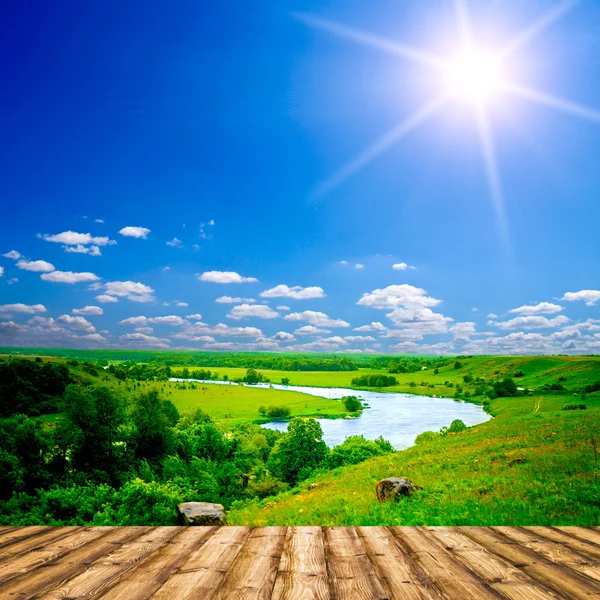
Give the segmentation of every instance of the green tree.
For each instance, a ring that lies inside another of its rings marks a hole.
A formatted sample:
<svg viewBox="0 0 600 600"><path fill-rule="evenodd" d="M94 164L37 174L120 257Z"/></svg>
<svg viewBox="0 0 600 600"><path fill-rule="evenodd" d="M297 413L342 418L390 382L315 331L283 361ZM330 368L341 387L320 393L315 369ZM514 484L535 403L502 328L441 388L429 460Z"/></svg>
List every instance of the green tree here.
<svg viewBox="0 0 600 600"><path fill-rule="evenodd" d="M344 406L347 411L352 412L362 411L362 404L359 398L355 396L346 396L341 399Z"/></svg>
<svg viewBox="0 0 600 600"><path fill-rule="evenodd" d="M174 437L172 429L172 410L160 397L158 391L152 390L138 396L135 400L132 416L133 431L131 440L136 458L145 459L150 462L160 459L173 449Z"/></svg>
<svg viewBox="0 0 600 600"><path fill-rule="evenodd" d="M267 464L269 470L278 478L294 486L299 481L307 478L321 463L328 453L328 449L322 438L323 434L321 427L315 419L295 417L290 421L287 434L278 441L272 451Z"/></svg>

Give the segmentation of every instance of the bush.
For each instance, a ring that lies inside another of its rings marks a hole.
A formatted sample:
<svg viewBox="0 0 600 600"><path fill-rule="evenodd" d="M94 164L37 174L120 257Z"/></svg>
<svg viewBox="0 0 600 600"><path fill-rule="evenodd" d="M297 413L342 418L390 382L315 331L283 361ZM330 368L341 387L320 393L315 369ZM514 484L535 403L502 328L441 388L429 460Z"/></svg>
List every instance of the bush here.
<svg viewBox="0 0 600 600"><path fill-rule="evenodd" d="M389 375L376 374L364 375L360 377L352 378L351 385L359 386L374 387L387 387L397 385L397 381L395 377Z"/></svg>
<svg viewBox="0 0 600 600"><path fill-rule="evenodd" d="M430 431L425 431L418 435L415 439L415 444L427 443L439 438L440 434L436 432Z"/></svg>
<svg viewBox="0 0 600 600"><path fill-rule="evenodd" d="M449 434L458 433L463 431L467 429L467 427L462 420L457 419L451 422L450 427L443 427L440 431L440 435L444 437Z"/></svg>
<svg viewBox="0 0 600 600"><path fill-rule="evenodd" d="M582 403L570 403L563 406L562 410L586 410L587 408L586 404Z"/></svg>
<svg viewBox="0 0 600 600"><path fill-rule="evenodd" d="M362 404L359 398L355 396L344 396L341 400L346 410L350 412L357 412L362 410Z"/></svg>
<svg viewBox="0 0 600 600"><path fill-rule="evenodd" d="M507 377L500 381L493 383L493 388L498 398L499 397L511 397L517 395L517 387L512 378Z"/></svg>
<svg viewBox="0 0 600 600"><path fill-rule="evenodd" d="M333 448L324 461L323 466L327 469L331 469L347 465L357 464L372 457L394 452L394 449L389 442L385 440L381 437L374 441L367 440L361 435L359 436L351 436L345 439L343 443Z"/></svg>
<svg viewBox="0 0 600 600"><path fill-rule="evenodd" d="M453 366L455 370L456 368L457 370L462 368L462 364L458 361L456 361Z"/></svg>
<svg viewBox="0 0 600 600"><path fill-rule="evenodd" d="M289 417L291 413L290 407L280 406L269 406L265 412L265 416L272 419L281 419Z"/></svg>
<svg viewBox="0 0 600 600"><path fill-rule="evenodd" d="M525 375L523 371L521 370L517 370L513 375L513 377L517 378L519 377L523 377Z"/></svg>
<svg viewBox="0 0 600 600"><path fill-rule="evenodd" d="M463 382L469 384L467 383L471 383L473 381L473 377L470 375L464 375L463 378Z"/></svg>

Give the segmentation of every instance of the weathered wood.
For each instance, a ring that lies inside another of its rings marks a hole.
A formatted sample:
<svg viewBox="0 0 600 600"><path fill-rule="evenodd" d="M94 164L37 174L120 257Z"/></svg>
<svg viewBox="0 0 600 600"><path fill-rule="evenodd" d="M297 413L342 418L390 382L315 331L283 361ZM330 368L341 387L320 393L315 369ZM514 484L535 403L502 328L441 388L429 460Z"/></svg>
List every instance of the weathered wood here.
<svg viewBox="0 0 600 600"><path fill-rule="evenodd" d="M381 583L390 600L432 600L443 598L421 568L404 552L400 550L391 532L386 527L357 527L356 530L368 556Z"/></svg>
<svg viewBox="0 0 600 600"><path fill-rule="evenodd" d="M459 598L463 600L479 600L496 599L500 596L483 581L478 578L460 562L450 555L438 541L417 527L392 527L390 529L398 542L421 567L426 573L436 587L448 598Z"/></svg>
<svg viewBox="0 0 600 600"><path fill-rule="evenodd" d="M146 600L152 597L159 589L163 587L178 570L190 557L205 545L206 541L217 531L218 527L183 527L177 535L170 539L155 552L128 572L111 588L99 596L103 600Z"/></svg>
<svg viewBox="0 0 600 600"><path fill-rule="evenodd" d="M253 530L226 575L214 596L214 600L268 600L271 596L287 532L287 527L265 527Z"/></svg>
<svg viewBox="0 0 600 600"><path fill-rule="evenodd" d="M494 527L493 529L503 535L511 541L518 543L521 547L529 549L555 563L567 567L584 575L596 581L600 581L600 567L589 564L589 559L566 546L535 534L522 528Z"/></svg>
<svg viewBox="0 0 600 600"><path fill-rule="evenodd" d="M334 597L338 600L367 600L386 599L387 596L362 543L355 529L351 527L325 527L326 551L326 557L329 571L330 585L334 592Z"/></svg>
<svg viewBox="0 0 600 600"><path fill-rule="evenodd" d="M39 547L42 547L51 542L65 537L82 528L78 527L46 527L44 530L32 536L28 536L23 539L15 540L14 542L0 550L0 563Z"/></svg>
<svg viewBox="0 0 600 600"><path fill-rule="evenodd" d="M428 527L427 531L432 535L456 558L493 589L503 596L512 600L554 600L559 596L543 586L505 560L491 553L483 547L461 533L458 528L442 527Z"/></svg>
<svg viewBox="0 0 600 600"><path fill-rule="evenodd" d="M14 600L25 600L49 590L63 583L86 569L90 564L113 551L117 548L151 530L149 527L127 527L125 528L117 528L106 535L60 557L48 565L23 574L0 586L0 591L7 598Z"/></svg>
<svg viewBox="0 0 600 600"><path fill-rule="evenodd" d="M0 583L4 583L17 576L22 573L26 573L35 568L57 559L61 556L102 536L107 534L115 528L109 527L92 527L83 529L75 529L71 534L28 552L15 556L8 560L0 564Z"/></svg>
<svg viewBox="0 0 600 600"><path fill-rule="evenodd" d="M272 600L330 600L324 544L324 535L321 527L315 526L313 527L288 527L287 534L272 595Z"/></svg>
<svg viewBox="0 0 600 600"><path fill-rule="evenodd" d="M249 527L224 527L216 530L199 549L191 552L176 573L152 596L152 600L181 600L201 598L211 598L213 593L222 582L233 561L237 555L253 529ZM198 530L202 528L194 527L190 529Z"/></svg>
<svg viewBox="0 0 600 600"><path fill-rule="evenodd" d="M556 564L530 549L522 547L504 537L499 533L483 527L467 527L460 530L467 536L486 548L490 552L499 556L518 568L546 587L571 600L589 600L591 596L600 595L600 586L594 582L571 570Z"/></svg>
<svg viewBox="0 0 600 600"><path fill-rule="evenodd" d="M510 600L600 600L600 531L594 527L524 527L263 527L128 527L0 528L0 550L4 550L4 559L0 561L0 600L270 600L484 600L503 598Z"/></svg>
<svg viewBox="0 0 600 600"><path fill-rule="evenodd" d="M122 545L114 551L102 557L93 563L85 570L74 577L66 581L60 586L39 596L39 600L62 600L66 598L73 600L92 598L107 588L121 576L168 541L179 531L177 527L161 527L156 528L132 541Z"/></svg>

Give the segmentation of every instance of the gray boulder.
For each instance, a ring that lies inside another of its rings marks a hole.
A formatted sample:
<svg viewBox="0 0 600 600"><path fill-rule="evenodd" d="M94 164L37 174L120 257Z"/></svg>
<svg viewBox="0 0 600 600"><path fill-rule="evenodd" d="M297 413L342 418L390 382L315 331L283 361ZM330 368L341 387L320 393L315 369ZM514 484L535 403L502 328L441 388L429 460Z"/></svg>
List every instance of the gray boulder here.
<svg viewBox="0 0 600 600"><path fill-rule="evenodd" d="M377 498L379 502L384 502L391 499L394 500L398 500L400 496L411 496L415 490L422 490L423 488L414 484L407 478L390 477L382 480L377 484L376 489Z"/></svg>
<svg viewBox="0 0 600 600"><path fill-rule="evenodd" d="M201 526L224 525L226 519L223 505L204 502L186 502L178 505L179 520L183 525L194 526Z"/></svg>

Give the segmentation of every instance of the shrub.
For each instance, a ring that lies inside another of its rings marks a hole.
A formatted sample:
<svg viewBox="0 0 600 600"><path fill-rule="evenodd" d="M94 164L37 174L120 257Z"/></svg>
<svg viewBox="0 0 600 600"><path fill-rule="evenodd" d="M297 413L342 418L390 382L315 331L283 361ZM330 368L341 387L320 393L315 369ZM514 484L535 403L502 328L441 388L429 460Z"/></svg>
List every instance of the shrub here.
<svg viewBox="0 0 600 600"><path fill-rule="evenodd" d="M271 406L266 409L265 416L269 418L276 419L286 418L290 416L291 412L290 408L285 406Z"/></svg>
<svg viewBox="0 0 600 600"><path fill-rule="evenodd" d="M517 387L512 378L507 377L502 380L494 383L493 388L498 398L499 397L511 397L516 395L517 391Z"/></svg>
<svg viewBox="0 0 600 600"><path fill-rule="evenodd" d="M471 383L473 381L473 377L470 375L464 375L463 378L463 382L469 384L467 383Z"/></svg>
<svg viewBox="0 0 600 600"><path fill-rule="evenodd" d="M513 375L513 377L517 378L519 377L523 377L525 375L523 371L521 370L517 370Z"/></svg>
<svg viewBox="0 0 600 600"><path fill-rule="evenodd" d="M569 403L565 405L564 405L562 409L563 410L586 410L587 408L586 404L582 403Z"/></svg>
<svg viewBox="0 0 600 600"><path fill-rule="evenodd" d="M462 368L462 364L458 361L456 361L453 366L454 366L454 369L458 369L457 370Z"/></svg>
<svg viewBox="0 0 600 600"><path fill-rule="evenodd" d="M415 439L415 444L419 444L431 442L440 437L440 435L438 432L430 431L425 431L418 435Z"/></svg>
<svg viewBox="0 0 600 600"><path fill-rule="evenodd" d="M346 396L341 399L344 406L347 411L352 412L357 412L362 410L362 404L359 398L355 396Z"/></svg>
<svg viewBox="0 0 600 600"><path fill-rule="evenodd" d="M450 427L443 427L440 431L440 435L444 437L448 435L448 434L457 433L461 432L467 429L467 427L462 420L457 419L451 422Z"/></svg>
<svg viewBox="0 0 600 600"><path fill-rule="evenodd" d="M394 452L394 450L390 443L381 437L374 441L367 440L361 435L359 436L351 436L345 439L343 443L333 448L326 458L323 464L327 469L331 469L347 465L356 464L373 457Z"/></svg>

